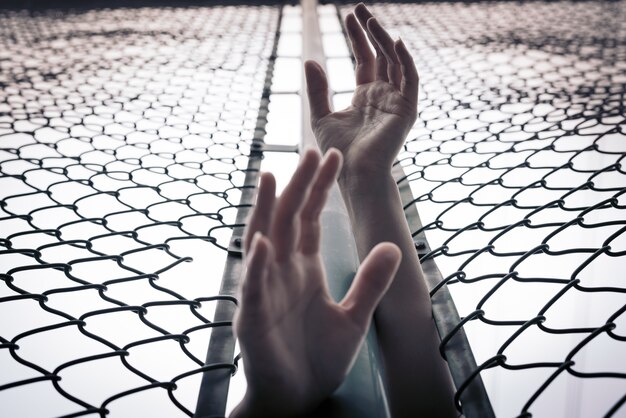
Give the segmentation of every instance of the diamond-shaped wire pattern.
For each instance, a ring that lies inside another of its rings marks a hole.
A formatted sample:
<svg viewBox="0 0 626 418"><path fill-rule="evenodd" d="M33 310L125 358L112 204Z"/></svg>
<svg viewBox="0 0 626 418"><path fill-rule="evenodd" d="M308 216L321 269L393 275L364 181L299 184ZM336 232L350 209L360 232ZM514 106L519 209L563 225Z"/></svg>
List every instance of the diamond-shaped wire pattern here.
<svg viewBox="0 0 626 418"><path fill-rule="evenodd" d="M274 6L218 6L181 8L130 8L0 13L0 280L0 416L58 416L62 415L169 416L191 415L195 406L217 298L235 303L233 297L219 296L221 277L244 183L245 172L281 9Z"/></svg>
<svg viewBox="0 0 626 418"><path fill-rule="evenodd" d="M188 416L194 408L222 272L240 198L279 12L277 7L95 9L82 11L4 12L0 15L0 262L2 267L0 291L0 413L13 416L92 415ZM383 24L401 36L413 52L422 78L420 117L399 159L405 173L423 222L431 250L425 257L436 260L460 313L481 373L497 416L619 416L626 390L623 269L626 253L624 103L626 60L625 2L437 3L419 4L380 3L372 8ZM443 347L454 333L443 336Z"/></svg>
<svg viewBox="0 0 626 418"><path fill-rule="evenodd" d="M626 91L626 2L440 2L420 4L376 3L371 10L393 34L401 36L414 55L421 78L420 116L399 158L406 174L399 185L409 183L424 227L413 234L426 232L431 250L424 258L435 260L445 279L432 293L447 285L463 320L456 329L464 328L497 416L587 417L623 414L626 389L626 328L624 267L626 263L626 147L624 95ZM443 336L443 348L453 333ZM340 8L344 16L353 6Z"/></svg>

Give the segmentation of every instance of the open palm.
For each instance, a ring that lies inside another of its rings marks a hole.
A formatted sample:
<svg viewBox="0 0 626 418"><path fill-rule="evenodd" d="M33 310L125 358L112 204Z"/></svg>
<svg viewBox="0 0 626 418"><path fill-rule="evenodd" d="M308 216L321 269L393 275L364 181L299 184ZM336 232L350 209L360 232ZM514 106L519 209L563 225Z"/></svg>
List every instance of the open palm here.
<svg viewBox="0 0 626 418"><path fill-rule="evenodd" d="M346 109L332 113L328 96L328 82L322 67L313 61L306 62L305 67L313 129L322 151L334 146L343 152L347 169L359 164L363 168L388 170L393 162L416 118L417 110L418 77L413 60L402 41L394 41L364 6L360 5L355 8L356 17L350 13L346 18L346 25L356 59L356 89L350 106ZM377 53L375 57L368 45L366 33Z"/></svg>
<svg viewBox="0 0 626 418"><path fill-rule="evenodd" d="M273 176L267 172L262 175L256 205L249 220L244 242L246 254L246 271L241 290L241 306L235 319L235 330L241 346L248 386L242 409L253 410L259 416L292 416L311 409L334 391L342 382L352 364L369 326L374 310L390 283L398 267L401 256L396 246L388 242L378 245L363 262L348 293L340 303L335 303L329 295L319 251L320 241L319 216L330 188L334 182L341 165L341 153L331 148L322 164L317 152L309 150L304 156L292 179L279 199L274 198L275 184Z"/></svg>

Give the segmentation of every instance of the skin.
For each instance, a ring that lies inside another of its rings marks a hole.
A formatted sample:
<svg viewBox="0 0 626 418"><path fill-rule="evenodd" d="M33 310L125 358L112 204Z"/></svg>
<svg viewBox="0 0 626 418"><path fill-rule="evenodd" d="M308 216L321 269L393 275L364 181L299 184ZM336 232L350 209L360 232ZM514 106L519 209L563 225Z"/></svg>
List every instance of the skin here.
<svg viewBox="0 0 626 418"><path fill-rule="evenodd" d="M305 67L311 112L311 124L320 148L326 150L336 146L343 154L346 161L338 181L351 220L359 254L362 259L377 244L384 241L395 243L403 253L403 259L391 285L375 312L375 319L385 371L385 384L393 417L448 417L457 416L453 401L453 387L448 368L438 352L439 339L436 332L428 290L405 216L399 192L391 173L394 161L416 119L419 78L412 57L401 40L394 41L363 4L358 4L354 13L347 16L345 23L356 60L355 76L357 85L350 107L332 113L328 97L328 83L322 67L314 62L306 62Z"/></svg>
<svg viewBox="0 0 626 418"><path fill-rule="evenodd" d="M319 217L328 193L341 167L341 154L332 148L321 163L319 154L312 150L307 151L289 184L278 199L274 198L275 180L269 172L262 175L256 205L250 218L244 239L246 267L240 295L241 306L235 317L235 332L239 339L248 383L244 398L230 417L286 417L299 416L313 409L340 385L350 368L367 332L375 308L387 289L400 263L401 253L394 244L382 243L373 248L360 267L349 291L340 303L335 303L329 294L320 254L320 230Z"/></svg>
<svg viewBox="0 0 626 418"><path fill-rule="evenodd" d="M328 82L322 67L313 61L306 62L305 66L312 127L320 149L327 154L322 164L314 152L307 152L289 185L278 200L274 197L275 183L270 174L262 174L256 206L249 221L245 239L247 269L241 291L241 307L235 319L235 329L243 352L248 388L244 398L231 417L279 416L299 416L311 411L341 383L352 363L374 313L384 368L384 381L393 417L452 417L458 415L453 405L453 388L448 369L437 349L439 341L434 324L428 291L405 217L399 192L390 170L417 116L418 75L411 56L401 40L394 41L362 3L346 19L346 26L356 60L356 89L350 107L332 113L328 95ZM362 264L351 289L342 302L336 305L329 296L319 255L319 215L329 189L336 176L351 220Z"/></svg>

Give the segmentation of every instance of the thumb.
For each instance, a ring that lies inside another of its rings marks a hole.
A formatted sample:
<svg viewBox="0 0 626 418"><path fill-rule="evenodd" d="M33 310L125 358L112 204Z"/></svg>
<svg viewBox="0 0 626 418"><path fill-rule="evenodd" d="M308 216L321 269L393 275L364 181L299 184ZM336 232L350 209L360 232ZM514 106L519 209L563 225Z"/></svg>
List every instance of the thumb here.
<svg viewBox="0 0 626 418"><path fill-rule="evenodd" d="M361 265L356 275L353 283L347 294L340 304L343 308L347 310L357 324L361 324L364 328L368 326L375 309L390 285L399 267L402 256L400 249L394 244L387 242L379 244L372 249Z"/></svg>
<svg viewBox="0 0 626 418"><path fill-rule="evenodd" d="M331 113L331 108L328 93L328 83L326 75L322 67L317 62L309 60L304 63L307 88L307 93L311 115L311 122L313 123L323 117Z"/></svg>

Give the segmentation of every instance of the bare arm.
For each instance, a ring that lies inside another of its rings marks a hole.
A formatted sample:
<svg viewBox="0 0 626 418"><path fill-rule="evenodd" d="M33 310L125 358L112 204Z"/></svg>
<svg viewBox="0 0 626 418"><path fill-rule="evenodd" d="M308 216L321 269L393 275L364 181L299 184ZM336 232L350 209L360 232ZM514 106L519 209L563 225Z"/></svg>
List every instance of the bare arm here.
<svg viewBox="0 0 626 418"><path fill-rule="evenodd" d="M305 66L314 133L323 151L335 147L342 151L346 162L338 180L351 220L359 254L361 260L376 245L384 241L394 242L400 249L403 255L402 261L389 289L376 310L375 318L385 369L385 380L393 417L451 417L457 415L453 405L453 388L448 368L438 352L438 339L434 324L428 291L402 206L399 192L391 173L391 167L416 117L417 111L418 76L411 56L401 41L394 41L361 3L355 10L356 15L348 15L346 25L356 58L356 77L357 87L350 108L332 113L328 99L328 84L322 68L314 62L307 62ZM369 48L366 35L374 47L376 58Z"/></svg>
<svg viewBox="0 0 626 418"><path fill-rule="evenodd" d="M447 366L438 352L439 340L434 326L429 295L424 279L423 274L405 217L398 189L390 173L386 173L362 175L340 180L340 186L352 222L360 259L374 246L382 241L392 242L399 246L403 255L403 259L391 286L376 310L375 320L385 367L387 389L393 417L443 417L456 416L452 401L453 391Z"/></svg>

